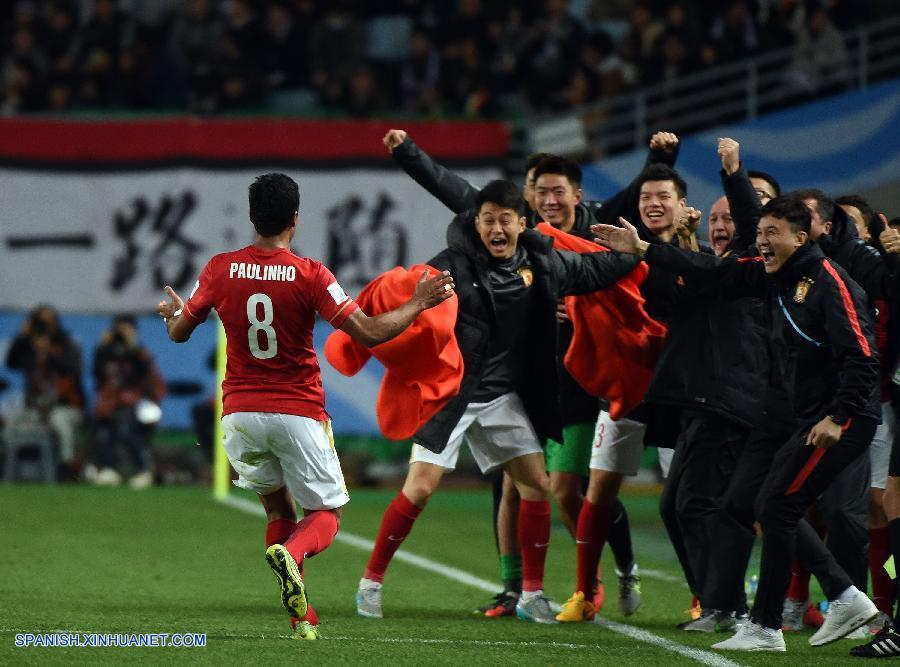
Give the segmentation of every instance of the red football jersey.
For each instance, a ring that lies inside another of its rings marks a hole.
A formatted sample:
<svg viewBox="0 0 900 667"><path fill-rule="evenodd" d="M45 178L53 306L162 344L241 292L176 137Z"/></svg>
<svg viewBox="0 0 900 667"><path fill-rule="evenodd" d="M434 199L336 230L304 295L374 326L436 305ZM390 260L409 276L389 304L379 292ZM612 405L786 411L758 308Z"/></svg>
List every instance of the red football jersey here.
<svg viewBox="0 0 900 667"><path fill-rule="evenodd" d="M183 316L197 323L204 321L212 308L216 309L227 334L227 366L223 389L223 414L238 412L269 412L303 416L318 420L327 418L319 365L313 345L313 329L317 312L336 329L359 307L342 289L331 272L318 261L298 257L286 249L265 249L249 246L240 250L215 256L205 266L190 298L183 308Z"/></svg>

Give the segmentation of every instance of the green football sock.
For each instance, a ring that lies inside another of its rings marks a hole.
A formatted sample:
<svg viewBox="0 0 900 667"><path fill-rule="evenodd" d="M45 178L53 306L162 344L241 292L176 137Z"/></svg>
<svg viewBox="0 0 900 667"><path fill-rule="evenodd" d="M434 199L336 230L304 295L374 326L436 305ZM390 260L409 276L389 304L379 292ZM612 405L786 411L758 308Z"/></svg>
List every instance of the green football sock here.
<svg viewBox="0 0 900 667"><path fill-rule="evenodd" d="M504 583L504 590L521 593L522 577L522 560L520 555L512 555L500 554L500 565L501 577Z"/></svg>

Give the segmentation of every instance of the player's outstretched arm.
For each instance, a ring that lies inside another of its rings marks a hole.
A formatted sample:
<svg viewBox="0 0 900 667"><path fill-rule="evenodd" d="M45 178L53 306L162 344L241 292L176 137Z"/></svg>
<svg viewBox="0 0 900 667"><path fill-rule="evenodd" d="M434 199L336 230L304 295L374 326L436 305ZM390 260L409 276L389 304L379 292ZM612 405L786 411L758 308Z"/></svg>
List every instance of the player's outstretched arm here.
<svg viewBox="0 0 900 667"><path fill-rule="evenodd" d="M179 343L187 341L195 328L197 324L183 317L182 314L184 303L180 297L170 286L166 286L164 291L171 301L160 301L157 307L157 312L165 321L169 338L174 342Z"/></svg>
<svg viewBox="0 0 900 667"><path fill-rule="evenodd" d="M448 271L444 271L429 279L427 269L418 282L413 295L406 303L395 309L369 318L359 309L353 312L339 328L351 336L361 344L370 347L383 343L395 337L404 331L420 313L445 301L455 293L453 280Z"/></svg>

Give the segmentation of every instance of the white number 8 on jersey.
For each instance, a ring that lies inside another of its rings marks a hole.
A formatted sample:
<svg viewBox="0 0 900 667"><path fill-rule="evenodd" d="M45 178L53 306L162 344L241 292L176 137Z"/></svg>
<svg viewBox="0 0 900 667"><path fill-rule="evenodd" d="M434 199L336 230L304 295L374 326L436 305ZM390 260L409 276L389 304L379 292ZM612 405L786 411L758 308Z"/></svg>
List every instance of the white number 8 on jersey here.
<svg viewBox="0 0 900 667"><path fill-rule="evenodd" d="M247 304L247 317L251 324L248 331L248 343L251 354L256 358L263 360L273 358L277 353L277 342L275 329L271 327L274 317L273 305L269 296L263 293L256 293L249 297ZM260 303L263 307L263 320L257 319L257 307ZM265 347L260 347L259 332L264 332L266 340Z"/></svg>

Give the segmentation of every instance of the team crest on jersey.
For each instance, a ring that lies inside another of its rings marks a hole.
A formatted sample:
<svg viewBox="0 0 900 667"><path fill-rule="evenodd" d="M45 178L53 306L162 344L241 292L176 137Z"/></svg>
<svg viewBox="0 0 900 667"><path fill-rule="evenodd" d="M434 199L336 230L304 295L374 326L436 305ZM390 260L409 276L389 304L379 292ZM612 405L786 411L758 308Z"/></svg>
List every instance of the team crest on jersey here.
<svg viewBox="0 0 900 667"><path fill-rule="evenodd" d="M805 276L796 286L793 299L796 303L800 304L804 303L810 288L813 284L814 280Z"/></svg>
<svg viewBox="0 0 900 667"><path fill-rule="evenodd" d="M526 288L531 286L533 282L533 272L531 268L522 266L518 269L517 273L522 279Z"/></svg>

